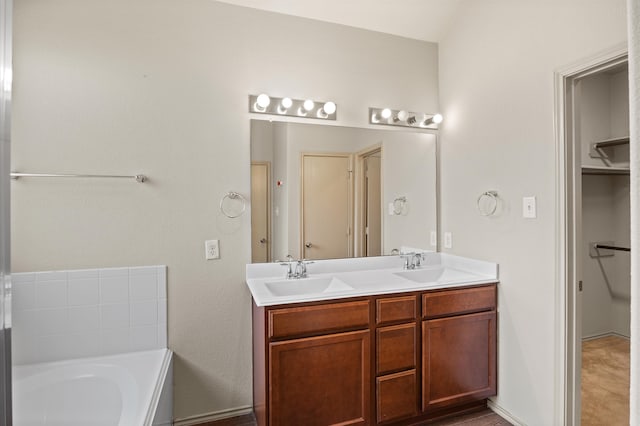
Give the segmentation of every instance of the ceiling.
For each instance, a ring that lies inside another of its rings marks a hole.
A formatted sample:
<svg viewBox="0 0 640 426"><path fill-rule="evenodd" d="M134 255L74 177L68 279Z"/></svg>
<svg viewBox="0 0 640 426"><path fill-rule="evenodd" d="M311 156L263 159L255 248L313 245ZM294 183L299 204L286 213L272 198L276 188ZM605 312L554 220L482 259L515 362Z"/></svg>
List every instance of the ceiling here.
<svg viewBox="0 0 640 426"><path fill-rule="evenodd" d="M464 0L218 0L223 2L243 6L334 23L426 41L437 42L442 39L452 18Z"/></svg>

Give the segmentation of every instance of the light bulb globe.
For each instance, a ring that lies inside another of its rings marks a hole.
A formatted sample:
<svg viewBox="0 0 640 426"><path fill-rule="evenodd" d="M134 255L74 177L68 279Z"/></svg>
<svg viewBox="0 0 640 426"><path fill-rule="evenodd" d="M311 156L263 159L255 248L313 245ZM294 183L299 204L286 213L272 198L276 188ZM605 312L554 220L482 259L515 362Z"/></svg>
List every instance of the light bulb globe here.
<svg viewBox="0 0 640 426"><path fill-rule="evenodd" d="M314 108L314 104L315 105L313 101L308 99L304 101L303 106L304 110L309 111L310 111Z"/></svg>
<svg viewBox="0 0 640 426"><path fill-rule="evenodd" d="M388 108L384 108L381 112L381 116L383 119L387 119L391 117L392 111Z"/></svg>
<svg viewBox="0 0 640 426"><path fill-rule="evenodd" d="M257 98L256 103L260 108L264 109L268 107L271 101L269 96L265 94L260 94Z"/></svg>
<svg viewBox="0 0 640 426"><path fill-rule="evenodd" d="M335 103L330 101L324 104L323 109L326 114L330 115L334 113L335 113L337 108Z"/></svg>

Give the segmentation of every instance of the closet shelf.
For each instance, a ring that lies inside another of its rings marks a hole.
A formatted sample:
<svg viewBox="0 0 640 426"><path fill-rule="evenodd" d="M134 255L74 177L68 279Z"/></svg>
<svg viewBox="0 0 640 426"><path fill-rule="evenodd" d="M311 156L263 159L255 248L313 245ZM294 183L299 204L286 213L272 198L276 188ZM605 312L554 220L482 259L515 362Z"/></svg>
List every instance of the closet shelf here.
<svg viewBox="0 0 640 426"><path fill-rule="evenodd" d="M618 167L596 166L582 166L582 174L585 175L629 175L631 170L627 167Z"/></svg>
<svg viewBox="0 0 640 426"><path fill-rule="evenodd" d="M626 137L614 138L600 141L596 142L592 145L594 149L598 149L605 148L613 146L628 144L630 143L630 138L631 137L627 136Z"/></svg>

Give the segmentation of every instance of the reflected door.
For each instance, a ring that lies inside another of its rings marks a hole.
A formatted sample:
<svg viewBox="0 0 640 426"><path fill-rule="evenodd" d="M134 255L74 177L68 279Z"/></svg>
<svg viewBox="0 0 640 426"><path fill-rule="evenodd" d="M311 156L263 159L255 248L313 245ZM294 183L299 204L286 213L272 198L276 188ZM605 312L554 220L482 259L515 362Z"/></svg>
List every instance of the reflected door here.
<svg viewBox="0 0 640 426"><path fill-rule="evenodd" d="M352 192L351 167L351 154L303 154L302 193L302 209L301 213L302 227L302 257L308 259L342 258L351 256L351 196Z"/></svg>
<svg viewBox="0 0 640 426"><path fill-rule="evenodd" d="M364 204L365 214L365 256L379 256L382 254L381 233L382 228L381 221L381 211L382 207L381 194L381 159L379 151L364 158L365 176L365 185L364 192L365 200Z"/></svg>
<svg viewBox="0 0 640 426"><path fill-rule="evenodd" d="M270 195L269 191L270 185L270 164L267 162L252 162L251 167L251 197L252 263L265 263L271 261L270 257Z"/></svg>

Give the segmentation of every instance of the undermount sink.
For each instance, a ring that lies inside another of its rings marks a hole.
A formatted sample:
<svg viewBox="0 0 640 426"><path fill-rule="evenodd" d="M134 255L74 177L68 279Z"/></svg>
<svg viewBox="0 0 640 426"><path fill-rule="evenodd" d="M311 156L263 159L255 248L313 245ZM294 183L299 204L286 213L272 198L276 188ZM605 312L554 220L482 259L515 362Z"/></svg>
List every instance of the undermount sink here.
<svg viewBox="0 0 640 426"><path fill-rule="evenodd" d="M312 294L322 293L337 292L353 290L353 288L340 280L333 277L328 277L324 278L289 279L287 280L265 283L266 288L275 296L288 296Z"/></svg>
<svg viewBox="0 0 640 426"><path fill-rule="evenodd" d="M443 276L445 272L445 268L432 268L430 269L420 269L410 270L399 272L393 273L396 275L418 283L425 283L436 282L440 281Z"/></svg>

